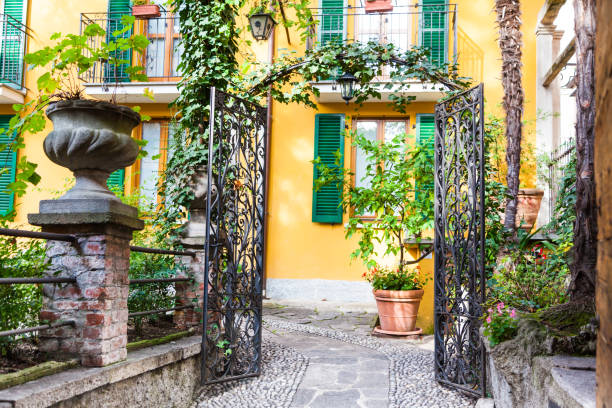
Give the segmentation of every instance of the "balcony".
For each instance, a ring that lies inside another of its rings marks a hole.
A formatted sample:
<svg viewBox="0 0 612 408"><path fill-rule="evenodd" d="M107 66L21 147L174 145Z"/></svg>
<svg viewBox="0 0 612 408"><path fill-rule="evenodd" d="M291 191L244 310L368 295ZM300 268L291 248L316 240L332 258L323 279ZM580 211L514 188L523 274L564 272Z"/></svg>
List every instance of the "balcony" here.
<svg viewBox="0 0 612 408"><path fill-rule="evenodd" d="M9 15L5 14L0 14L1 33L0 34L0 104L20 104L24 102L24 57L27 39L26 28L23 24Z"/></svg>
<svg viewBox="0 0 612 408"><path fill-rule="evenodd" d="M429 48L430 52L430 60L432 64L458 63L460 74L480 80L482 76L483 52L457 25L457 6L453 4L427 5L414 5L412 0L394 0L393 11L368 13L364 7L322 8L314 9L315 22L307 46L310 48L333 41L366 43L372 41L384 44L392 44L400 50L406 50L416 46ZM435 101L442 97L443 93L431 83L423 83L416 80L411 85L409 93L416 97L416 101ZM342 102L338 86L333 79L318 81L315 85L320 91L318 101L323 103ZM380 84L381 102L389 101L391 91L383 87L390 79L390 67L383 67L383 73L374 80Z"/></svg>
<svg viewBox="0 0 612 408"><path fill-rule="evenodd" d="M118 103L170 103L178 97L177 83L180 79L177 67L183 50L179 30L179 20L177 15L163 11L160 17L147 19L137 19L131 32L123 35L139 34L144 35L149 39L150 43L144 55L126 52L118 57L131 63L117 66L102 62L96 64L89 70L81 74L88 95L103 100L108 100L115 96ZM100 42L107 41L113 38L112 33L123 26L121 22L122 13L82 13L81 18L81 32L90 24L97 23L107 32L106 37L93 37L91 46L98 46ZM131 82L125 69L130 65L145 67L145 74L149 77L148 82ZM155 98L154 102L144 95L146 89L150 90Z"/></svg>

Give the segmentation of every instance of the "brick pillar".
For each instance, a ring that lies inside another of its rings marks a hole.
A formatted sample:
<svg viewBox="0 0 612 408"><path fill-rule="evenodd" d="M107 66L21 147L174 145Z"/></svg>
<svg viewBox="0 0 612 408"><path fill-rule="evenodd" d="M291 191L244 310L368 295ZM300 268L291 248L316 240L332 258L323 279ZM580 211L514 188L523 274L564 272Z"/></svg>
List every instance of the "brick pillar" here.
<svg viewBox="0 0 612 408"><path fill-rule="evenodd" d="M605 0L597 1L596 20L597 32L595 50L596 105L597 111L595 134L595 158L596 194L599 208L598 227L598 253L596 295L596 305L600 323L598 334L596 365L597 387L597 408L612 408L612 402L612 164L610 157L612 150L612 52L612 28L610 24L612 20L612 2Z"/></svg>
<svg viewBox="0 0 612 408"><path fill-rule="evenodd" d="M177 306L195 305L193 309L185 309L174 313L174 321L178 328L186 328L195 326L200 327L202 320L204 277L205 252L202 248L204 241L203 236L202 239L196 238L191 238L183 239L182 243L185 250L195 252L197 256L184 256L180 258L181 266L176 276L192 278L191 282L177 282L175 286L177 299Z"/></svg>
<svg viewBox="0 0 612 408"><path fill-rule="evenodd" d="M117 202L103 201L97 210L95 201L88 200L87 209L91 212L70 212L70 206L57 200L40 202L40 214L29 214L31 224L42 226L43 231L75 235L78 239L78 244L56 241L47 241L47 255L51 263L45 275L56 277L76 277L76 284L43 285L43 306L40 316L43 320L74 320L75 327L66 326L41 333L41 349L51 354L79 356L83 366L103 366L125 359L126 355L128 311L127 302L129 291L129 246L134 230L142 228L142 222L136 218L136 209Z"/></svg>

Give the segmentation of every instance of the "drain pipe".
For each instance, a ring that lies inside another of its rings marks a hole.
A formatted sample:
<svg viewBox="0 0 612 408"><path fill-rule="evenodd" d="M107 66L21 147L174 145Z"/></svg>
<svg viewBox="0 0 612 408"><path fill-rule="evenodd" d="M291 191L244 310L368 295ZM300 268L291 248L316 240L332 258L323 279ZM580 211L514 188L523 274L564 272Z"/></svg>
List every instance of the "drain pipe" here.
<svg viewBox="0 0 612 408"><path fill-rule="evenodd" d="M268 90L267 100L266 133L266 145L265 176L266 182L264 206L264 244L263 293L264 300L267 298L266 290L267 288L267 256L268 252L265 248L267 247L269 219L269 196L270 174L271 131L272 119L272 112L273 100L270 92ZM268 61L271 65L273 63L275 48L275 41L276 27L274 27L270 36L268 52Z"/></svg>

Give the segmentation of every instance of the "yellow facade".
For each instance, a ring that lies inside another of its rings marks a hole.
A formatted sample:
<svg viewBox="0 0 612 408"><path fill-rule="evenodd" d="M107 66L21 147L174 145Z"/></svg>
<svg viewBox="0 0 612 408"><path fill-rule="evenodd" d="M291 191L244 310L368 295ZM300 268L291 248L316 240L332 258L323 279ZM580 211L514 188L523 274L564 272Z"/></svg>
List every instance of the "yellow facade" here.
<svg viewBox="0 0 612 408"><path fill-rule="evenodd" d="M343 224L321 224L312 222L312 191L314 138L316 113L345 113L348 122L360 117L400 117L386 103L370 102L359 108L341 103L320 104L318 112L301 106L273 103L270 154L270 173L266 267L267 279L344 281L359 282L365 269L359 261L349 262L349 255L355 247L355 241L345 240ZM465 70L483 78L488 111L499 113L503 91L500 80L500 61L493 0L457 0L457 27L459 35L459 60L465 60ZM28 0L27 22L31 35L27 51L33 51L45 45L52 33L59 31L63 33L79 32L81 12L104 12L107 8L108 0ZM47 132L26 136L27 147L18 153L39 164L38 170L42 177L41 185L30 189L25 196L16 198L17 224L26 225L28 213L37 212L39 200L53 197L71 176L70 172L50 162L42 151L42 142ZM537 16L542 2L522 2L523 14L523 74L526 97L525 114L526 119L535 119L535 33ZM429 284L420 312L420 327L430 330L433 322L433 288ZM299 36L295 33L291 34L292 44L288 43L285 31L281 28L274 32L275 56L283 49L303 51L305 46L297 44ZM410 105L406 114L401 116L409 119L413 135L416 115L422 113L433 113L434 102L420 102ZM158 119L171 117L172 113L165 104L142 104L142 112ZM268 61L269 43L256 43L252 49L260 61ZM25 85L28 90L36 89L37 72L27 72ZM420 263L423 271L433 274L433 259L426 259ZM128 169L126 183L134 188L137 173ZM349 165L351 156L350 141L345 146L345 165ZM12 114L11 105L0 105L0 114ZM468 54L473 56L475 51L478 57L468 63ZM533 184L536 180L526 180L527 185ZM33 96L29 90L26 98Z"/></svg>

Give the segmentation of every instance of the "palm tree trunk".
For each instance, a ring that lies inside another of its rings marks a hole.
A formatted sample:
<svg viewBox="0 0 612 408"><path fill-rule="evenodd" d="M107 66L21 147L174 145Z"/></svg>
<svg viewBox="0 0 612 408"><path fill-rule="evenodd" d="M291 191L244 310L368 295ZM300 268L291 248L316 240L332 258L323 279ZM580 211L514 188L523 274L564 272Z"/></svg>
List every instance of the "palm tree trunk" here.
<svg viewBox="0 0 612 408"><path fill-rule="evenodd" d="M577 63L576 70L577 90L576 94L577 110L576 135L577 174L576 185L576 219L574 227L574 249L569 292L571 301L578 302L592 302L595 295L595 289L597 254L597 236L598 230L594 172L595 102L594 47L596 27L595 18L595 0L574 0L575 14L576 50Z"/></svg>
<svg viewBox="0 0 612 408"><path fill-rule="evenodd" d="M522 85L521 59L522 53L521 13L519 0L496 0L495 4L499 31L499 42L502 58L502 83L504 91L503 106L506 112L506 133L507 145L506 149L507 173L507 183L510 197L506 203L504 227L509 230L516 231L517 201L519 182L522 129L522 122L524 99L524 91Z"/></svg>

